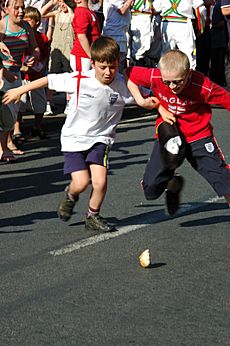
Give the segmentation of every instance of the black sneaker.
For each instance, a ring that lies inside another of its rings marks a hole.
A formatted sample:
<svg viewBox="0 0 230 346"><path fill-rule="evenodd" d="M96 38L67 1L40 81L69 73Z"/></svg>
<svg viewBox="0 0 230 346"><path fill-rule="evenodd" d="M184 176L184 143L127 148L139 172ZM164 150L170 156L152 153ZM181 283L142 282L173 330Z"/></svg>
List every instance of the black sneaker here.
<svg viewBox="0 0 230 346"><path fill-rule="evenodd" d="M78 200L78 198L74 201L70 200L68 196L68 194L69 186L67 186L64 193L64 196L60 203L58 207L58 211L57 212L60 219L64 221L68 221L71 217L73 213L73 210L75 205Z"/></svg>
<svg viewBox="0 0 230 346"><path fill-rule="evenodd" d="M85 222L85 228L89 230L93 230L103 232L112 232L117 230L112 226L107 223L106 220L99 215L93 215L91 216L87 216Z"/></svg>
<svg viewBox="0 0 230 346"><path fill-rule="evenodd" d="M178 210L179 209L180 199L180 193L182 189L184 184L184 180L182 176L178 175L177 175L173 177L173 178L168 184L167 190L165 191L166 193L166 205L167 211L170 216L174 216Z"/></svg>

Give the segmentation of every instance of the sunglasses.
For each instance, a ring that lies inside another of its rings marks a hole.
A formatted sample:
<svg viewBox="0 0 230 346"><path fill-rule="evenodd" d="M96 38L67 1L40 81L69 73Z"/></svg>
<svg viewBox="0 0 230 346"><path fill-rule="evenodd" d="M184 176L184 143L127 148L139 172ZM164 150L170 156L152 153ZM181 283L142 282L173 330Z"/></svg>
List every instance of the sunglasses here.
<svg viewBox="0 0 230 346"><path fill-rule="evenodd" d="M168 86L170 86L171 83L176 86L181 84L185 81L186 77L184 79L176 80L168 81L170 80L163 80L163 83Z"/></svg>

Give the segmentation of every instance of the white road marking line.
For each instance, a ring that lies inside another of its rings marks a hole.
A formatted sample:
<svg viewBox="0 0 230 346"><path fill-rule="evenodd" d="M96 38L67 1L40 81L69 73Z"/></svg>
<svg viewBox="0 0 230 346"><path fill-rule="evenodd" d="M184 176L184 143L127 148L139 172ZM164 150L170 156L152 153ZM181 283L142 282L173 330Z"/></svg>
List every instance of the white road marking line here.
<svg viewBox="0 0 230 346"><path fill-rule="evenodd" d="M64 255L80 249L86 247L118 237L122 235L127 234L133 231L150 226L151 224L155 224L157 222L169 220L169 218L161 213L160 215L153 212L153 215L147 218L145 216L138 218L138 224L129 225L125 226L119 227L116 232L108 233L102 233L76 242L55 250L49 251L49 255L57 256ZM206 203L214 203L225 198L223 197L216 197L206 200L208 201L196 203L192 205L188 204L182 206L178 215L179 216L184 213L197 209L202 206ZM135 220L139 216L134 216Z"/></svg>
<svg viewBox="0 0 230 346"><path fill-rule="evenodd" d="M57 250L50 251L49 254L53 255L54 256L58 256L73 252L74 251L78 250L85 247L96 244L96 243L103 242L112 238L116 238L117 237L131 232L140 228L146 227L150 224L143 224L141 225L131 225L122 227L118 229L118 231L110 233L99 234L88 238L87 239L83 239L74 243L68 245L64 247Z"/></svg>

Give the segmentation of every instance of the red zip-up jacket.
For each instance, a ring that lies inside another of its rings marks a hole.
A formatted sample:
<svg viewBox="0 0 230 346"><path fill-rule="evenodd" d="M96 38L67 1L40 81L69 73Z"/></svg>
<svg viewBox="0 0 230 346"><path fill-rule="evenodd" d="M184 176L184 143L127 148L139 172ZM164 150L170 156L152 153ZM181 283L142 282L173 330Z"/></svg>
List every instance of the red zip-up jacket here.
<svg viewBox="0 0 230 346"><path fill-rule="evenodd" d="M223 88L214 83L207 77L196 71L192 70L191 77L187 84L180 94L174 94L169 87L164 84L162 80L160 70L157 68L132 67L127 70L127 75L134 84L150 88L155 96L159 99L161 104L169 111L173 113L177 120L177 123L185 137L186 141L189 143L212 135L212 126L210 122L212 115L211 105L216 104L230 111L230 93ZM159 115L156 121L156 129L163 120Z"/></svg>

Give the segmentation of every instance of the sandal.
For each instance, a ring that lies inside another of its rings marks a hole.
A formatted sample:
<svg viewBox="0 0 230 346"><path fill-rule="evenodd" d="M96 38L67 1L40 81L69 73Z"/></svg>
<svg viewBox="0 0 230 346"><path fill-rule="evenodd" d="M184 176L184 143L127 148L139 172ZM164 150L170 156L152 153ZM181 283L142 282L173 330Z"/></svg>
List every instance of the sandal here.
<svg viewBox="0 0 230 346"><path fill-rule="evenodd" d="M12 135L12 140L15 145L19 144L23 144L25 140L25 139L22 133L17 133Z"/></svg>
<svg viewBox="0 0 230 346"><path fill-rule="evenodd" d="M16 149L12 149L12 153L15 155L24 155L25 153L25 152L19 149L15 148Z"/></svg>
<svg viewBox="0 0 230 346"><path fill-rule="evenodd" d="M24 155L25 153L25 152L19 149L15 146L12 147L8 145L8 147L9 151L13 153L15 155Z"/></svg>
<svg viewBox="0 0 230 346"><path fill-rule="evenodd" d="M0 161L3 162L8 163L12 163L17 162L17 160L14 156L12 152L11 154L10 150L9 152L4 153L2 156Z"/></svg>

